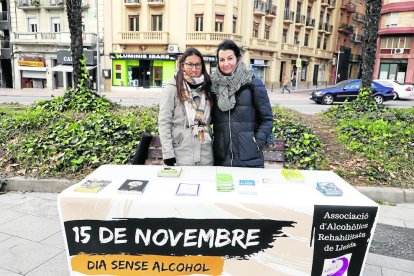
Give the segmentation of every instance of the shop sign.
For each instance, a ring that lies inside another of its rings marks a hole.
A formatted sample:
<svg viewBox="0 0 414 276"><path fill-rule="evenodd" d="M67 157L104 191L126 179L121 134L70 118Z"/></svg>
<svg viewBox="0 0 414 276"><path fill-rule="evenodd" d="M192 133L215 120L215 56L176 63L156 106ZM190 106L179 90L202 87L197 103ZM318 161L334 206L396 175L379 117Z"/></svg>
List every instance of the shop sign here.
<svg viewBox="0 0 414 276"><path fill-rule="evenodd" d="M19 62L18 60L18 64L21 66L36 67L45 67L45 65L43 61L32 61L24 60L20 60Z"/></svg>
<svg viewBox="0 0 414 276"><path fill-rule="evenodd" d="M216 56L203 56L204 62L216 62Z"/></svg>
<svg viewBox="0 0 414 276"><path fill-rule="evenodd" d="M175 61L176 59L176 55L168 54L148 54L128 53L110 53L110 59L119 60L171 60Z"/></svg>
<svg viewBox="0 0 414 276"><path fill-rule="evenodd" d="M68 65L72 65L72 60L71 51L67 50L58 50L57 53L57 63L59 64ZM95 65L98 63L96 62L97 56L96 51L86 50L83 51L83 52L87 60L86 61L86 65Z"/></svg>

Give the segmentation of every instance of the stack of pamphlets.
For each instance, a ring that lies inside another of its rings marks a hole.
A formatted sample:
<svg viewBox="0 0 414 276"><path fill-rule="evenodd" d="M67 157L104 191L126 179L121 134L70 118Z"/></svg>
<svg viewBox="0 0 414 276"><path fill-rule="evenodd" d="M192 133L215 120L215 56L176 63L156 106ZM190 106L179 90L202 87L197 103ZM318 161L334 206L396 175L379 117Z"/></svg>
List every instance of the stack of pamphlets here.
<svg viewBox="0 0 414 276"><path fill-rule="evenodd" d="M255 180L246 179L243 179L239 180L239 193L241 194L252 195L256 195L257 193L256 187Z"/></svg>
<svg viewBox="0 0 414 276"><path fill-rule="evenodd" d="M200 184L196 183L180 183L177 189L176 194L178 196L198 196L199 194Z"/></svg>
<svg viewBox="0 0 414 276"><path fill-rule="evenodd" d="M165 166L167 167L163 167L158 173L158 176L161 177L179 177L180 174L182 170L182 167L178 166Z"/></svg>
<svg viewBox="0 0 414 276"><path fill-rule="evenodd" d="M142 194L144 191L149 181L147 180L134 180L128 179L117 189L121 192L130 193Z"/></svg>
<svg viewBox="0 0 414 276"><path fill-rule="evenodd" d="M342 196L343 193L341 189L337 187L334 183L330 182L317 182L317 190L319 191L326 196Z"/></svg>
<svg viewBox="0 0 414 276"><path fill-rule="evenodd" d="M234 185L233 178L231 174L223 173L217 173L216 176L216 187L217 191L223 192L232 191L234 190Z"/></svg>
<svg viewBox="0 0 414 276"><path fill-rule="evenodd" d="M304 177L300 172L299 170L295 169L282 169L281 173L285 178L287 180L291 182L294 182L303 183L305 178Z"/></svg>
<svg viewBox="0 0 414 276"><path fill-rule="evenodd" d="M83 192L96 193L98 192L111 183L111 181L109 180L86 180L86 181L75 187L74 191L79 192Z"/></svg>

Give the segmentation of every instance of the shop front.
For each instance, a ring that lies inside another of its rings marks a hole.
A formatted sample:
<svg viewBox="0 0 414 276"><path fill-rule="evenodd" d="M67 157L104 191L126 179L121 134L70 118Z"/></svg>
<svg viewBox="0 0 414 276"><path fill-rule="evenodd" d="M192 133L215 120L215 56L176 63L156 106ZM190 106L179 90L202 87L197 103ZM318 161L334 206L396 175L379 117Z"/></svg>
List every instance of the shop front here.
<svg viewBox="0 0 414 276"><path fill-rule="evenodd" d="M42 57L29 57L23 56L21 60L18 61L18 66L16 69L20 71L20 75L21 77L20 81L21 85L21 88L39 88L41 89L46 88L46 69L45 59Z"/></svg>
<svg viewBox="0 0 414 276"><path fill-rule="evenodd" d="M163 87L173 75L176 70L176 54L149 54L127 53L110 53L110 58L112 61L112 85L120 87L141 87L145 88L156 87Z"/></svg>
<svg viewBox="0 0 414 276"><path fill-rule="evenodd" d="M406 82L406 78L408 61L407 59L400 58L402 59L381 59L380 62L379 74L378 78L381 79L389 79L396 80L399 82L404 83Z"/></svg>

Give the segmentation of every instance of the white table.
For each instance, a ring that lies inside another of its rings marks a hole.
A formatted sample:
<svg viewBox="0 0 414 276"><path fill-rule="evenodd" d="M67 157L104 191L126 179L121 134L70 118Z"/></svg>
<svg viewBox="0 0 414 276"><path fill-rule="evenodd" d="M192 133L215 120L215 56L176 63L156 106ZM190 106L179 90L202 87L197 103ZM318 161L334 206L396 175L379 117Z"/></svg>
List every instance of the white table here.
<svg viewBox="0 0 414 276"><path fill-rule="evenodd" d="M305 177L304 183L292 183L285 180L280 170L268 169L217 167L184 167L179 178L156 177L161 166L137 166L103 165L85 179L112 180L111 184L97 193L74 192L78 183L59 194L58 204L71 275L155 275L189 275L193 273L203 275L328 275L341 270L350 275L358 275L362 269L376 224L378 205L363 195L334 173L329 171L300 171ZM117 189L127 179L150 180L143 195L120 193ZM217 173L232 173L236 190L230 192L216 192L215 178ZM315 189L317 181L332 181L345 193L340 197L326 197ZM199 196L176 196L178 183L200 183ZM239 194L237 182L241 179L255 179L257 195ZM273 179L274 183L262 183L263 178Z"/></svg>

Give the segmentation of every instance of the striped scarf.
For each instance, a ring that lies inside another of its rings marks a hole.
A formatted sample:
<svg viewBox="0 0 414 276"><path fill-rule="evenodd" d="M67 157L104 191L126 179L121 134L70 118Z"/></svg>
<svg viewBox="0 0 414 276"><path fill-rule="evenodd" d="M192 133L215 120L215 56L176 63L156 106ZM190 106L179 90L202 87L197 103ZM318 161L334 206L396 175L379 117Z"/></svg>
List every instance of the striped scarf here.
<svg viewBox="0 0 414 276"><path fill-rule="evenodd" d="M204 82L204 75L201 75L198 79L190 76L184 72L184 92L183 90L184 100L183 105L184 105L188 121L193 135L197 137L203 144L207 142L211 142L211 138L208 131L207 122L210 116L210 103L207 98L205 93L203 85L198 86L197 88L193 89L189 86L189 82L193 85L200 84ZM196 102L194 101L193 94L197 94L201 92L200 104L197 106Z"/></svg>

